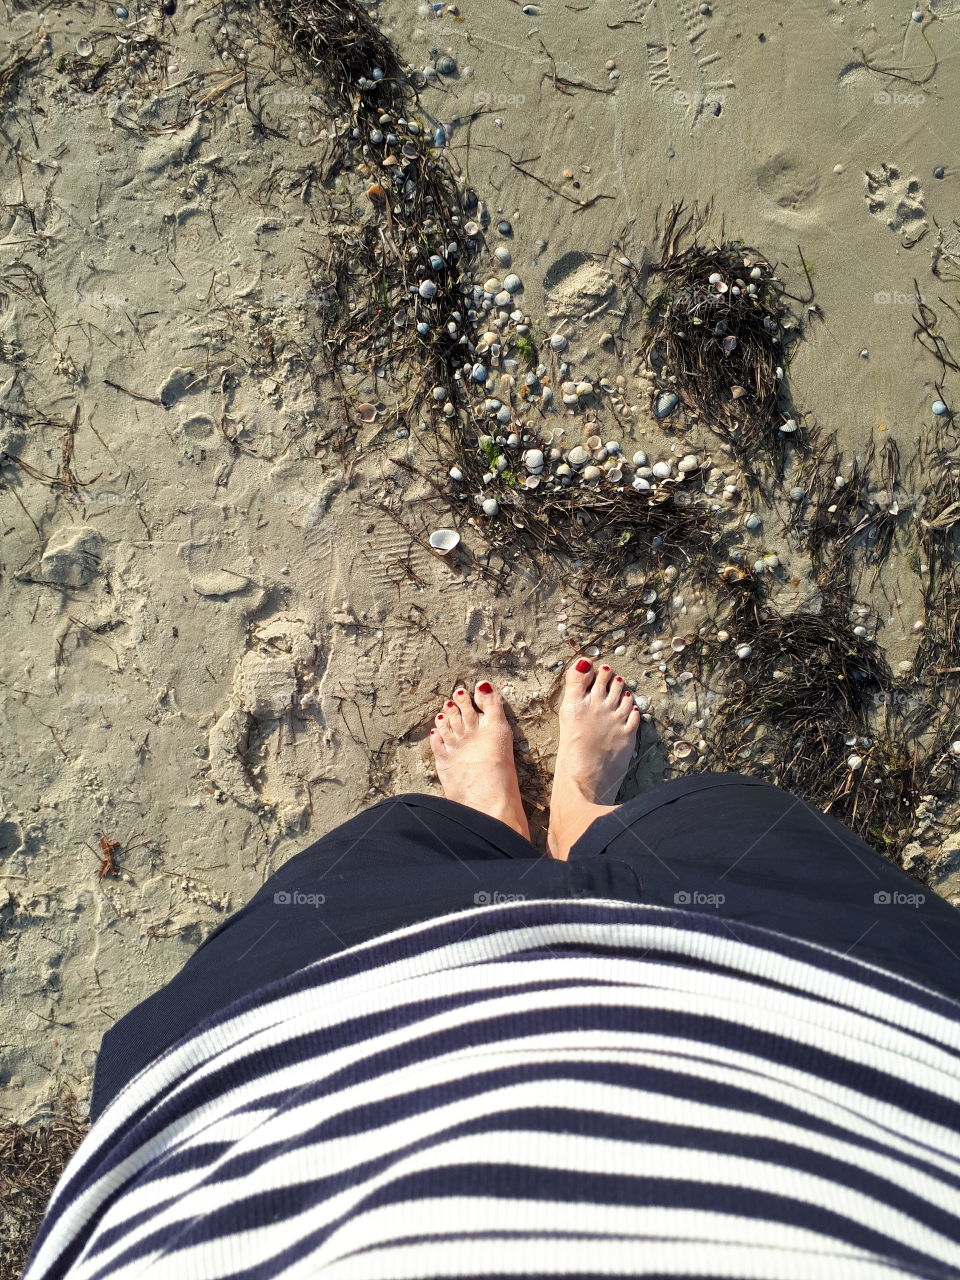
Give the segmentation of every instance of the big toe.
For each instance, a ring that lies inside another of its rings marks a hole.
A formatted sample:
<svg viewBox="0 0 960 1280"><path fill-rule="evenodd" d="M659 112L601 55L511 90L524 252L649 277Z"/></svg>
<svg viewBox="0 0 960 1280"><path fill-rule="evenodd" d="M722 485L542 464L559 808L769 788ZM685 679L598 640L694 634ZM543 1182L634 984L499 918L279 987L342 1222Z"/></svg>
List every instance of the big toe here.
<svg viewBox="0 0 960 1280"><path fill-rule="evenodd" d="M586 696L597 676L592 663L585 658L581 658L571 665L567 670L565 678L565 686L567 694L576 697Z"/></svg>

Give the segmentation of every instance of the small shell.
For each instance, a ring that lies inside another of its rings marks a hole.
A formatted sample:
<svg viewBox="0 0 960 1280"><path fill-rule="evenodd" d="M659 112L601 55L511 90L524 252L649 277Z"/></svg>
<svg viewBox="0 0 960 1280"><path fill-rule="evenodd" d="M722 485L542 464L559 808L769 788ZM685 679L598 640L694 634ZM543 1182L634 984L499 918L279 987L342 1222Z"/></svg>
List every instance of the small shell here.
<svg viewBox="0 0 960 1280"><path fill-rule="evenodd" d="M700 460L696 455L690 454L682 458L678 464L678 472L685 474L690 473L699 469L700 465Z"/></svg>
<svg viewBox="0 0 960 1280"><path fill-rule="evenodd" d="M671 648L674 652L679 653L683 651L687 646L687 642L685 638L680 636L674 636L671 641Z"/></svg>
<svg viewBox="0 0 960 1280"><path fill-rule="evenodd" d="M486 498L482 504L482 509L485 515L492 517L498 514L499 510L499 502L494 498Z"/></svg>
<svg viewBox="0 0 960 1280"><path fill-rule="evenodd" d="M746 388L740 385L733 385L730 390L732 399L738 399L744 397L748 394Z"/></svg>
<svg viewBox="0 0 960 1280"><path fill-rule="evenodd" d="M355 420L359 423L370 423L376 420L378 410L375 405L368 403L362 403L357 406L355 413Z"/></svg>
<svg viewBox="0 0 960 1280"><path fill-rule="evenodd" d="M448 473L451 479L458 482L464 480L464 473L459 467L454 466L450 468L449 473Z"/></svg>
<svg viewBox="0 0 960 1280"><path fill-rule="evenodd" d="M579 445L571 449L567 455L567 460L573 467L580 467L585 465L590 459L590 455L589 450Z"/></svg>
<svg viewBox="0 0 960 1280"><path fill-rule="evenodd" d="M730 638L730 633L723 628L716 633L716 638L719 643L726 643Z"/></svg>
<svg viewBox="0 0 960 1280"><path fill-rule="evenodd" d="M736 583L744 580L747 576L747 572L738 565L729 564L720 569L720 575L727 583Z"/></svg>
<svg viewBox="0 0 960 1280"><path fill-rule="evenodd" d="M679 398L674 392L663 392L657 398L655 402L654 409L655 414L659 419L667 416L675 409L679 402Z"/></svg>
<svg viewBox="0 0 960 1280"><path fill-rule="evenodd" d="M518 292L523 288L522 282L519 276L511 273L504 278L502 285L503 290L511 294Z"/></svg>
<svg viewBox="0 0 960 1280"><path fill-rule="evenodd" d="M563 350L567 347L568 343L567 339L562 334L556 333L549 338L549 345L552 350L558 352Z"/></svg>
<svg viewBox="0 0 960 1280"><path fill-rule="evenodd" d="M602 445L602 440L600 436L596 435L591 435L585 442L588 449L592 451L598 450Z"/></svg>
<svg viewBox="0 0 960 1280"><path fill-rule="evenodd" d="M695 749L691 742L684 740L676 740L672 745L672 752L675 757L679 759L683 759L687 758L693 754Z"/></svg>
<svg viewBox="0 0 960 1280"><path fill-rule="evenodd" d="M623 478L623 471L618 467L611 467L606 470L606 476L609 482L616 484L621 482Z"/></svg>
<svg viewBox="0 0 960 1280"><path fill-rule="evenodd" d="M718 272L712 272L708 277L708 282L712 284L716 284L721 283L723 279L722 275Z"/></svg>
<svg viewBox="0 0 960 1280"><path fill-rule="evenodd" d="M736 655L738 659L745 660L752 656L753 648L748 644L744 644L736 647Z"/></svg>
<svg viewBox="0 0 960 1280"><path fill-rule="evenodd" d="M648 455L642 451L638 451L633 454L632 461L634 466L641 467L646 466L648 462Z"/></svg>
<svg viewBox="0 0 960 1280"><path fill-rule="evenodd" d="M934 414L938 416L946 416L949 412L948 406L941 400L935 400L931 406L931 409Z"/></svg>
<svg viewBox="0 0 960 1280"><path fill-rule="evenodd" d="M863 763L863 758L856 754L851 754L847 759L847 767L852 771L856 771L860 769Z"/></svg>
<svg viewBox="0 0 960 1280"><path fill-rule="evenodd" d="M658 594L656 590L652 588L648 588L642 593L641 600L644 605L651 605L658 599Z"/></svg>
<svg viewBox="0 0 960 1280"><path fill-rule="evenodd" d="M526 476L524 482L524 487L530 490L535 489L541 485L542 477L538 474L531 474Z"/></svg>
<svg viewBox="0 0 960 1280"><path fill-rule="evenodd" d="M795 419L791 418L782 423L779 429L782 433L791 434L798 431L798 425Z"/></svg>
<svg viewBox="0 0 960 1280"><path fill-rule="evenodd" d="M591 465L584 468L582 474L585 483L597 483L602 479L604 474L601 468L594 465Z"/></svg>
<svg viewBox="0 0 960 1280"><path fill-rule="evenodd" d="M544 464L544 455L541 449L528 449L523 456L524 466L529 472L536 473L542 471Z"/></svg>
<svg viewBox="0 0 960 1280"><path fill-rule="evenodd" d="M659 461L653 465L652 472L655 478L662 480L666 479L671 475L672 467L670 461Z"/></svg>
<svg viewBox="0 0 960 1280"><path fill-rule="evenodd" d="M744 519L743 524L745 528L752 531L758 529L762 522L759 515L751 512Z"/></svg>
<svg viewBox="0 0 960 1280"><path fill-rule="evenodd" d="M445 556L460 543L460 534L454 530L446 528L442 528L432 532L429 537L429 546Z"/></svg>
<svg viewBox="0 0 960 1280"><path fill-rule="evenodd" d="M802 487L796 486L791 488L790 495L791 500L795 502L802 502L806 497L806 490Z"/></svg>

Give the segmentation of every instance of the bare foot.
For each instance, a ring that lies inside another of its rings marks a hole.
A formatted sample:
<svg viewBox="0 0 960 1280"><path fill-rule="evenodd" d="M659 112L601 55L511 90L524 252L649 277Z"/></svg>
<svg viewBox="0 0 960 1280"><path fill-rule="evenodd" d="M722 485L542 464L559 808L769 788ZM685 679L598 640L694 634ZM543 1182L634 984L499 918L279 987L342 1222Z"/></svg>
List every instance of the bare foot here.
<svg viewBox="0 0 960 1280"><path fill-rule="evenodd" d="M583 658L568 668L559 716L559 741L551 801L548 849L552 857L566 861L571 848L595 818L611 812L635 747L642 716L630 691L608 665L596 666Z"/></svg>
<svg viewBox="0 0 960 1280"><path fill-rule="evenodd" d="M513 753L513 734L505 717L501 697L487 681L477 683L473 700L465 689L458 689L436 717L430 740L443 793L448 798L498 819L529 840L529 828L521 800Z"/></svg>

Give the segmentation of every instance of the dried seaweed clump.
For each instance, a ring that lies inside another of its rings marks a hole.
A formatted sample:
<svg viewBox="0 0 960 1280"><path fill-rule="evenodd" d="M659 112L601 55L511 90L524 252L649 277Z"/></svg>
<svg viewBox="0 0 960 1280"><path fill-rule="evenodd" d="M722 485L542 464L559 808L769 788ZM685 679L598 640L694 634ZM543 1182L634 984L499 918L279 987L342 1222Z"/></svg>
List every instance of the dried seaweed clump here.
<svg viewBox="0 0 960 1280"><path fill-rule="evenodd" d="M88 1122L76 1111L76 1100L68 1093L51 1103L46 1115L30 1126L12 1122L0 1123L0 1203L2 1210L0 1221L0 1274L5 1280L20 1275L51 1195L64 1168L87 1132Z"/></svg>
<svg viewBox="0 0 960 1280"><path fill-rule="evenodd" d="M695 217L684 218L682 205L672 208L663 239L661 260L650 269L660 283L648 306L648 328L641 347L662 392L672 392L710 428L730 444L739 460L751 471L760 456L769 458L778 477L782 477L785 433L798 444L804 433L780 408L785 402L784 378L791 345L800 334L800 323L790 310L787 295L772 266L762 255L739 242L726 241L711 247L695 242L681 249L681 240L695 228Z"/></svg>

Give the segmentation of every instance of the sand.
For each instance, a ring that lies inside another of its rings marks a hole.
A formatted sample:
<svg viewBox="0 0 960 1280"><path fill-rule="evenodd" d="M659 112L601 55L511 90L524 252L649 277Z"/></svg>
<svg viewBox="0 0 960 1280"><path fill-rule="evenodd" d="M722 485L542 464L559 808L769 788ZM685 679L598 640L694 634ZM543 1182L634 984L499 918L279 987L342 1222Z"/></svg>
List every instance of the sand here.
<svg viewBox="0 0 960 1280"><path fill-rule="evenodd" d="M266 16L248 31L233 8L195 3L161 19L155 5L131 28L108 5L81 3L33 11L5 3L0 65L29 56L8 87L3 114L0 448L3 452L3 719L0 903L4 928L4 1114L23 1119L64 1086L86 1099L102 1032L174 973L202 939L294 852L383 794L438 789L423 738L441 698L461 682L495 678L510 702L531 799L551 767L557 674L581 644L562 567L514 563L510 578L488 574L482 522L466 527L461 551L445 560L424 546L437 520L425 483L397 462L426 465L421 429L397 439L391 414L403 397L378 387L383 416L346 459L334 445L347 413L332 380L319 373L317 303L308 267L324 255L327 227L316 165L329 127L304 71L280 52ZM907 8L842 2L790 7L719 3L706 14L686 0L544 4L531 16L512 0L461 0L459 12L426 18L411 0L389 0L375 11L402 58L417 68L448 52L460 71L423 90L422 109L453 127L451 153L491 211L513 224L507 244L538 334L564 329L574 374L627 378L628 423L608 423L625 448L699 453L732 472L714 437L664 436L650 412L650 385L634 359L642 313L624 284L624 257L641 273L656 256L663 213L674 202L711 207L710 228L759 247L798 294L805 289L798 248L811 268L819 308L790 371L794 399L854 457L888 437L908 455L930 430L941 368L914 340L914 294L953 296L930 272L936 246L960 263L954 135L960 4L929 3L919 24ZM892 665L912 657L920 587L895 557L879 598L865 594ZM929 810L914 846L942 867L937 890L958 901L953 814ZM639 691L674 702L648 649L632 644L616 661ZM628 791L670 774L664 744L649 725ZM76 42L86 40L112 61L92 85ZM780 603L809 598L808 575L797 565ZM676 606L689 630L700 620L696 598ZM134 30L158 42L115 44ZM675 728L685 713L664 709L663 724Z"/></svg>

